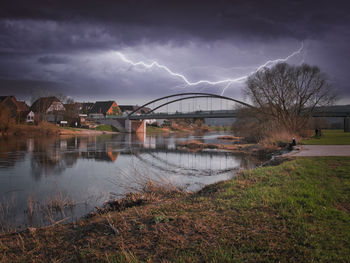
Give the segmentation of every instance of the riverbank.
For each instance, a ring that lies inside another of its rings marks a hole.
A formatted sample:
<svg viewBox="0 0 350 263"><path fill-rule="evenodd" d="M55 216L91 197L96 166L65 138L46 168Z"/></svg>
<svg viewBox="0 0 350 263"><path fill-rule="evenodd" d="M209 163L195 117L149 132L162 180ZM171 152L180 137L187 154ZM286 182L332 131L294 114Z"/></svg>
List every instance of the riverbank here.
<svg viewBox="0 0 350 263"><path fill-rule="evenodd" d="M286 151L287 144L283 145L283 147L273 144L257 144L241 143L237 137L231 136L219 136L218 139L222 140L226 140L232 143L227 144L217 143L213 144L205 143L198 140L178 141L176 145L178 149L185 149L190 150L195 152L199 151L208 150L220 150L234 153L239 154L249 155L259 157L264 157L266 160L266 157L277 153L282 151Z"/></svg>
<svg viewBox="0 0 350 263"><path fill-rule="evenodd" d="M166 189L154 188L139 194L128 195L127 201L116 202L112 208L99 215L75 223L28 230L18 233L0 235L0 262L46 262L49 257L52 261L87 262L126 262L159 261L163 260L181 262L281 261L296 262L326 261L331 262L346 262L350 253L350 197L348 191L350 184L350 158L342 157L328 157L326 158L306 158L289 161L273 167L267 167L246 171L231 180L207 186L203 190L192 194L180 192L170 188Z"/></svg>
<svg viewBox="0 0 350 263"><path fill-rule="evenodd" d="M118 134L118 132L114 130L114 132L111 128L99 129L90 129L72 128L66 128L62 127L64 128L59 128L59 135L67 135L86 136L92 135L111 134Z"/></svg>
<svg viewBox="0 0 350 263"><path fill-rule="evenodd" d="M204 133L212 131L230 131L230 127L223 127L217 126L211 127L204 124L203 121L198 120L193 123L189 123L183 120L180 120L176 121L171 121L168 126L162 127L155 126L149 125L147 127L147 133L151 133L149 134L156 133L154 134L165 133Z"/></svg>
<svg viewBox="0 0 350 263"><path fill-rule="evenodd" d="M117 134L118 132L114 130L109 126L101 125L101 128L97 127L97 129L85 129L79 128L63 127L59 127L50 123L43 122L38 125L34 125L18 124L11 126L6 133L0 133L0 137L3 136L29 136L27 137L36 136L43 136L66 135L74 135L78 136L109 134Z"/></svg>
<svg viewBox="0 0 350 263"><path fill-rule="evenodd" d="M0 136L32 136L53 135L59 135L59 128L51 123L46 123L44 122L37 125L16 124L10 126L6 132L4 132L0 133Z"/></svg>

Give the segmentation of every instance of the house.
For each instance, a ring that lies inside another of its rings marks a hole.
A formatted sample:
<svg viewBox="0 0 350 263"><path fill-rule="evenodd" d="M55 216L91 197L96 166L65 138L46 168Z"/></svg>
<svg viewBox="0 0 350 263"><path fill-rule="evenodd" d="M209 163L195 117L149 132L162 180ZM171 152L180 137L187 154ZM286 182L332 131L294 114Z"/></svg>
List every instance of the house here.
<svg viewBox="0 0 350 263"><path fill-rule="evenodd" d="M136 114L143 114L147 113L151 111L151 109L147 107L143 107L139 109L138 108L140 107L137 105L119 105L119 107L124 116L134 111L134 110L138 110L135 113Z"/></svg>
<svg viewBox="0 0 350 263"><path fill-rule="evenodd" d="M121 113L121 111L119 107L115 101L98 101L93 105L88 114L89 118L96 118L105 117L111 115L120 115Z"/></svg>
<svg viewBox="0 0 350 263"><path fill-rule="evenodd" d="M134 111L136 115L145 114L149 113L151 110L150 108L146 107L141 107L141 108L137 105L121 105L119 106L122 112L123 116L126 116ZM147 119L145 121L147 125L153 124L157 122L155 119Z"/></svg>
<svg viewBox="0 0 350 263"><path fill-rule="evenodd" d="M34 119L35 115L33 111L31 111L27 114L26 119L26 123L29 124L34 124Z"/></svg>
<svg viewBox="0 0 350 263"><path fill-rule="evenodd" d="M29 107L28 106L25 102L21 101L19 101L14 97L16 96L0 96L0 105L5 107L9 109L11 118L15 118L18 120L22 120L26 116L29 111Z"/></svg>
<svg viewBox="0 0 350 263"><path fill-rule="evenodd" d="M36 100L31 107L30 110L34 112L35 116L37 116L38 120L45 120L49 122L58 123L64 119L63 115L65 111L65 108L61 101L57 98L52 96L53 97L43 97Z"/></svg>
<svg viewBox="0 0 350 263"><path fill-rule="evenodd" d="M79 118L80 126L85 126L87 119L88 115L86 114L79 114Z"/></svg>
<svg viewBox="0 0 350 263"><path fill-rule="evenodd" d="M10 113L10 117L16 117L17 113L17 109L16 100L14 96L0 96L0 104L8 109L9 109Z"/></svg>
<svg viewBox="0 0 350 263"><path fill-rule="evenodd" d="M93 107L94 103L90 102L81 102L83 103L78 103L80 104L79 111L80 114L88 114L88 113L91 109Z"/></svg>

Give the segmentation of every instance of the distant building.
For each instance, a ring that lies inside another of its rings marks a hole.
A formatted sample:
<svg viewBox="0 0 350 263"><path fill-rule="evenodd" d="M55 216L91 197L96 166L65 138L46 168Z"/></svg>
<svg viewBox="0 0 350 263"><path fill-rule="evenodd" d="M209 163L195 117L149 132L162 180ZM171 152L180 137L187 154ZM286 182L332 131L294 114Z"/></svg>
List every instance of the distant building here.
<svg viewBox="0 0 350 263"><path fill-rule="evenodd" d="M79 122L82 127L83 124L84 126L87 120L88 115L86 114L79 114Z"/></svg>
<svg viewBox="0 0 350 263"><path fill-rule="evenodd" d="M55 123L59 123L59 122L64 120L63 116L65 111L65 108L63 104L58 98L54 97L42 97L35 101L31 107L30 110L34 112L38 120L45 120L49 122Z"/></svg>
<svg viewBox="0 0 350 263"><path fill-rule="evenodd" d="M31 111L27 114L26 119L26 123L30 124L34 124L35 114L33 111Z"/></svg>
<svg viewBox="0 0 350 263"><path fill-rule="evenodd" d="M78 104L80 105L79 108L79 114L88 114L89 112L92 108L94 104L95 103L89 102L83 102Z"/></svg>
<svg viewBox="0 0 350 263"><path fill-rule="evenodd" d="M121 113L121 111L119 107L115 101L99 101L95 103L89 111L88 114L89 118L99 118L108 116L113 115L120 115Z"/></svg>
<svg viewBox="0 0 350 263"><path fill-rule="evenodd" d="M145 114L149 113L151 110L150 108L146 107L141 107L137 105L121 105L119 106L120 108L123 116L126 116L134 111L136 115ZM158 122L154 119L148 119L146 121L145 119L146 124L153 124Z"/></svg>
<svg viewBox="0 0 350 263"><path fill-rule="evenodd" d="M139 109L138 108L140 107L137 105L119 105L121 112L122 110L123 115L126 115L134 111L134 110L138 110L135 113L136 114L145 114L151 111L151 109L147 107L143 107Z"/></svg>

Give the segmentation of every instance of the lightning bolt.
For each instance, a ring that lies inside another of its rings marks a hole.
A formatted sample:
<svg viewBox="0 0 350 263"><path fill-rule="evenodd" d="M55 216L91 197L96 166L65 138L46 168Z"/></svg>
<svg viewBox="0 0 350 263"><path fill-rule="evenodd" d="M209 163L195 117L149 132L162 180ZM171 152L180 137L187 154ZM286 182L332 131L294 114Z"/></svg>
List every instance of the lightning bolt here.
<svg viewBox="0 0 350 263"><path fill-rule="evenodd" d="M284 58L280 58L273 60L269 60L255 70L248 74L237 78L229 78L216 81L206 80L190 81L185 75L173 71L165 65L160 64L156 61L152 61L151 63L147 63L143 61L138 61L136 62L129 59L123 54L120 52L115 52L120 58L123 62L127 63L133 66L141 66L145 68L150 69L156 67L162 69L167 72L171 76L179 78L188 86L196 86L200 84L215 85L226 84L221 93L222 96L226 90L234 83L239 83L247 79L251 75L257 72L266 67L270 67L275 64L280 62L284 62L297 55L300 54L304 47L303 41L300 48Z"/></svg>

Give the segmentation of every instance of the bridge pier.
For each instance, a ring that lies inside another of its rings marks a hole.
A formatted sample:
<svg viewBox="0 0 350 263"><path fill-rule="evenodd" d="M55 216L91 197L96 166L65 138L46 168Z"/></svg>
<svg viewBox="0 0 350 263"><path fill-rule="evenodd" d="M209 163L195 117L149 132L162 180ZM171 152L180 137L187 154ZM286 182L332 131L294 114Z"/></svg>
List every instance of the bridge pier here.
<svg viewBox="0 0 350 263"><path fill-rule="evenodd" d="M350 132L350 117L344 117L344 132Z"/></svg>
<svg viewBox="0 0 350 263"><path fill-rule="evenodd" d="M126 119L125 122L125 129L127 133L146 133L146 124L145 120L134 120Z"/></svg>
<svg viewBox="0 0 350 263"><path fill-rule="evenodd" d="M94 120L98 123L113 126L118 129L119 132L134 133L146 133L146 124L145 120L133 120L122 118L104 118L102 119Z"/></svg>

